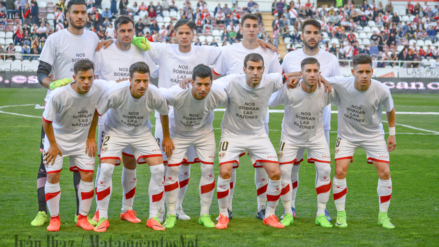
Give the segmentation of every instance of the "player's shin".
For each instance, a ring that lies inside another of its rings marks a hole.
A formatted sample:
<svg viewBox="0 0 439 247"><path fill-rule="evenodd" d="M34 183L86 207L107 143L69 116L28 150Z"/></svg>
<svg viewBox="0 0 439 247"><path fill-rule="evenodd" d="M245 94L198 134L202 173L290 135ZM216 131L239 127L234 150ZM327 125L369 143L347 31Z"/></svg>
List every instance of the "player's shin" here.
<svg viewBox="0 0 439 247"><path fill-rule="evenodd" d="M335 176L333 179L333 185L332 187L333 191L333 195L334 201L337 211L345 211L346 196L347 192L347 187L346 178L341 179L337 179Z"/></svg>
<svg viewBox="0 0 439 247"><path fill-rule="evenodd" d="M81 176L80 176L79 172L75 171L74 173L73 171L73 184L75 189L76 205L77 205L76 210L76 215L80 214L79 213L80 202L80 198L78 197L79 185L81 180Z"/></svg>
<svg viewBox="0 0 439 247"><path fill-rule="evenodd" d="M177 199L179 192L179 183L178 179L181 166L182 165L178 165L174 166L172 164L168 164L166 171L164 190L165 190L167 209L167 214L170 215L176 215L176 207Z"/></svg>
<svg viewBox="0 0 439 247"><path fill-rule="evenodd" d="M230 178L229 191L227 207L231 212L232 210L232 205L233 199L234 189L236 186L236 168L234 168L233 167L231 176Z"/></svg>
<svg viewBox="0 0 439 247"><path fill-rule="evenodd" d="M157 217L158 212L162 203L164 191L164 166L163 164L160 164L156 165L150 166L151 176L148 193L149 193L150 206L149 211L149 219L156 217Z"/></svg>
<svg viewBox="0 0 439 247"><path fill-rule="evenodd" d="M315 161L316 175L316 182L315 182L317 197L317 216L326 214L325 213L326 205L329 199L331 187L331 183L330 176L331 170L330 163L316 162Z"/></svg>
<svg viewBox="0 0 439 247"><path fill-rule="evenodd" d="M379 211L382 212L387 212L389 207L392 193L392 182L390 178L387 180L385 180L379 179L378 182L377 190L379 198Z"/></svg>
<svg viewBox="0 0 439 247"><path fill-rule="evenodd" d="M291 177L291 172L293 164L284 164L280 165L282 176L281 183L282 189L280 198L281 198L284 207L285 213L286 214L293 214L291 207L292 190Z"/></svg>
<svg viewBox="0 0 439 247"><path fill-rule="evenodd" d="M83 216L87 216L91 206L94 194L94 186L92 181L90 182L86 182L82 180L81 180L78 187L78 196L80 200L79 209L79 214Z"/></svg>
<svg viewBox="0 0 439 247"><path fill-rule="evenodd" d="M267 207L265 217L266 219L275 213L275 209L278 203L280 196L282 188L281 187L281 180L274 180L270 179L268 183L267 192Z"/></svg>
<svg viewBox="0 0 439 247"><path fill-rule="evenodd" d="M135 194L137 181L136 176L136 169L129 169L125 167L123 167L122 178L123 195L122 206L122 213L126 213L126 211L131 210L132 210Z"/></svg>
<svg viewBox="0 0 439 247"><path fill-rule="evenodd" d="M108 219L108 208L111 195L112 191L112 177L115 165L113 164L105 163L101 163L100 173L99 178L97 190L96 196L97 195L98 202L99 218L103 218Z"/></svg>
<svg viewBox="0 0 439 247"><path fill-rule="evenodd" d="M264 209L267 201L266 193L268 184L268 176L264 168L255 168L255 181L257 192L258 212L263 209Z"/></svg>
<svg viewBox="0 0 439 247"><path fill-rule="evenodd" d="M178 176L179 184L179 189L177 201L177 207L181 207L187 190L190 176L190 165L182 165Z"/></svg>
<svg viewBox="0 0 439 247"><path fill-rule="evenodd" d="M218 179L217 188L217 195L219 208L220 214L228 217L228 213L227 209L228 205L229 193L230 183L230 179L222 179L219 175Z"/></svg>
<svg viewBox="0 0 439 247"><path fill-rule="evenodd" d="M209 211L212 201L215 186L214 173L214 168L213 164L205 164L201 163L201 177L199 187L200 200L201 208L200 216L207 215L205 214L209 215Z"/></svg>
<svg viewBox="0 0 439 247"><path fill-rule="evenodd" d="M51 217L57 217L59 214L59 205L61 193L60 190L60 186L59 182L55 183L49 183L47 180L44 188L45 190L45 197L47 204Z"/></svg>
<svg viewBox="0 0 439 247"><path fill-rule="evenodd" d="M47 211L45 196L45 190L44 190L47 179L47 176L43 160L43 156L41 156L41 160L39 169L38 174L37 181L37 185L38 201L39 207L38 211L48 212Z"/></svg>
<svg viewBox="0 0 439 247"><path fill-rule="evenodd" d="M294 209L295 207L295 202L298 188L299 182L299 175L300 163L298 164L296 166L296 164L292 166L291 175L292 190L291 197L291 204Z"/></svg>

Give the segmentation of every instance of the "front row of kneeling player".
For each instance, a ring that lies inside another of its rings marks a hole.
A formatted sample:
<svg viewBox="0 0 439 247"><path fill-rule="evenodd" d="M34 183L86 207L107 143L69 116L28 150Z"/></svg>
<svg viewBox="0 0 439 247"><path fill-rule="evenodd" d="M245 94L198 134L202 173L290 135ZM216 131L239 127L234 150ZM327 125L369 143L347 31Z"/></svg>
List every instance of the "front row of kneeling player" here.
<svg viewBox="0 0 439 247"><path fill-rule="evenodd" d="M291 210L291 168L299 151L308 148L308 162L316 164L317 215L315 223L324 227L333 227L324 215L331 188L330 171L330 154L324 134L322 117L324 107L332 102L339 107L339 134L336 147L336 170L333 187L334 200L338 211L336 226L347 227L344 207L346 195L346 172L356 147L362 147L366 150L369 162L374 164L380 177L378 188L380 211L378 223L389 229L394 228L387 215L391 194L388 151L392 151L396 145L394 133L395 113L390 91L380 83L371 79L372 71L370 56L360 55L354 57L353 78L319 78L319 62L313 58L307 58L302 61L302 80L297 89L290 74L264 74L264 62L262 56L254 53L246 56L244 63L244 74L226 76L212 82L211 68L203 64L194 67L192 87L184 89L177 85L169 89L159 89L149 83L149 67L141 61L130 66L130 80L118 83L94 79L93 63L85 59L78 62L74 65L75 82L54 91L47 103L43 116L43 125L46 132L45 159L48 178L45 188L46 199L51 215L48 231L58 231L61 224L59 214L60 189L59 180L63 157L69 156L71 169L74 167L80 171L81 179L78 192L80 200L80 212L77 225L83 229L104 232L109 226L107 211L112 190L112 174L124 148L130 147L138 163L141 158L150 166L151 176L149 187L150 210L147 226L157 230L174 227L177 221L175 208L179 189L178 176L187 148L193 146L200 161L202 174L199 186L201 209L199 223L205 227L225 229L229 223L227 206L231 172L235 163L239 164L239 154L248 151L254 167L264 167L269 177L266 214L263 223L276 228L283 228L292 224L294 219ZM105 127L107 131L101 149L101 164L96 193L100 220L95 228L88 222L87 217L94 194L93 185L94 157L96 151L95 132L98 114L108 113ZM220 214L217 225L212 222L209 212L215 187L214 172L214 161L216 149L213 127L214 109L222 106L227 108L221 125L222 131L219 149L220 173L216 186ZM285 107L279 158L265 131L263 121L269 106L274 107L283 103ZM163 128L162 148L168 157L168 164L164 167L161 150L151 133L150 115L154 110L159 112ZM380 126L382 105L387 109L390 134L387 147ZM286 213L280 223L274 213L280 197ZM166 199L167 216L163 226L157 217L158 211ZM320 80L331 85L334 90L326 93L325 88L316 86ZM171 120L168 124L168 112Z"/></svg>

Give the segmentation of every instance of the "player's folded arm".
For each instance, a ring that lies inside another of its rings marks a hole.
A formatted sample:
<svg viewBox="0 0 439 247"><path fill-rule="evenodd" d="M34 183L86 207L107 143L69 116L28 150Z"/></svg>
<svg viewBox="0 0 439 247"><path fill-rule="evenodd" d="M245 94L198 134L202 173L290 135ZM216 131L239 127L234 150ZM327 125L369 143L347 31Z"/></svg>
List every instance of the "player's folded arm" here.
<svg viewBox="0 0 439 247"><path fill-rule="evenodd" d="M49 78L50 73L52 69L52 66L49 64L43 61L40 61L39 64L37 71L37 75L39 83L48 89L49 85L44 85L44 83L43 81L47 78Z"/></svg>

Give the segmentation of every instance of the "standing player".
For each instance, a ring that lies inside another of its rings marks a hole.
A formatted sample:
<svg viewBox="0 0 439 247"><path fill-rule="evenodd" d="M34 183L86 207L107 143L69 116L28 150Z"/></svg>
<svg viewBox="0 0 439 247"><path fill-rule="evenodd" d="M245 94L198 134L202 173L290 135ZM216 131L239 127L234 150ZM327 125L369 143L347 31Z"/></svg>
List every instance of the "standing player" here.
<svg viewBox="0 0 439 247"><path fill-rule="evenodd" d="M67 5L67 12L66 16L70 24L68 28L50 35L45 44L41 54L37 73L39 82L45 87L49 89L46 96L45 101L47 101L54 86L60 86L68 84L71 80L59 80L65 78L73 79L73 66L77 61L85 59L93 60L93 56L99 40L97 35L94 32L83 30L87 19L87 3L83 0L70 0ZM41 226L47 221L46 210L46 202L44 198L44 185L46 182L46 174L43 162L41 162L38 174L37 186L38 190L39 211L36 217L30 225L37 226ZM72 168L74 181L75 190L77 195L80 180L80 176L77 169ZM79 212L79 198L76 196L77 208L75 218L75 222L77 221ZM42 140L45 135L42 129ZM53 74L53 79L48 75ZM93 225L97 222L90 221ZM45 149L41 145L40 150Z"/></svg>
<svg viewBox="0 0 439 247"><path fill-rule="evenodd" d="M320 74L320 64L316 58L310 57L302 60L301 65L302 70L300 75L303 79L300 84L299 88L292 90L282 87L278 92L274 93L269 105L271 107L275 107L282 104L285 105L285 112L282 127L281 143L279 149L280 164L282 175L282 190L281 197L285 210L285 214L281 222L285 226L292 224L294 219L291 207L291 172L293 164L296 160L299 152L303 153L306 148L308 151L308 163L315 163L316 173L317 211L315 223L324 227L332 227L332 225L325 216L326 205L329 199L331 184L330 177L331 169L330 165L331 161L329 148L326 141L323 129L323 113L326 106L337 98L335 92L327 93L323 87L318 87L318 83Z"/></svg>
<svg viewBox="0 0 439 247"><path fill-rule="evenodd" d="M378 224L388 229L394 229L395 227L390 221L387 215L388 210L392 193L392 182L390 177L389 162L389 153L396 148L395 127L396 116L392 97L389 89L378 81L370 79L373 73L371 56L364 54L360 54L353 57L353 67L352 72L353 76L345 78L341 77L328 78L328 82L336 91L339 99L337 103L338 109L338 120L339 126L335 154L336 169L332 187L334 200L337 210L337 220L335 225L339 227L347 227L345 207L347 190L346 177L348 168L356 148L361 147L366 150L367 158L367 162L374 165L378 173L379 179L377 188L379 203L379 207ZM382 107L385 106L389 129L389 136L386 144L381 128Z"/></svg>
<svg viewBox="0 0 439 247"><path fill-rule="evenodd" d="M256 15L250 14L245 14L240 23L243 35L243 39L241 43L223 47L222 52L218 60L213 67L214 79L218 78L219 75L236 74L242 74L242 62L249 53L257 53L263 56L265 67L264 73L283 73L276 53L270 50L265 50L260 47L257 38L260 28L260 24ZM257 195L258 207L257 218L263 220L265 215L266 193L268 181L268 178L266 173L262 166L258 165L255 170L255 182L257 190ZM230 186L228 209L229 218L232 218L232 204L234 188L236 185L236 169L239 164L235 164L232 174ZM264 120L265 129L268 135L268 123L269 117L268 112Z"/></svg>
<svg viewBox="0 0 439 247"><path fill-rule="evenodd" d="M219 84L224 88L228 95L229 100L223 120L221 125L222 129L221 140L219 147L220 173L217 186L217 197L220 210L220 214L216 228L221 229L227 228L229 222L228 213L228 196L230 189L230 178L232 174L234 163L240 164L238 159L241 153L247 150L254 166L262 166L266 171L270 179L267 188L267 208L263 223L276 228L285 228L274 215L276 206L281 194L281 173L276 152L268 136L264 127L264 119L268 110L268 103L272 93L276 91L280 88L285 77L281 74L264 74L264 61L262 55L255 53L251 53L245 57L244 64L244 74L226 76L214 81L214 84Z"/></svg>
<svg viewBox="0 0 439 247"><path fill-rule="evenodd" d="M59 205L61 193L59 181L64 157L69 157L70 165L70 169L74 168L78 170L81 178L78 188L77 195L80 199L78 219L76 225L86 230L93 230L95 227L88 222L87 215L91 205L94 193L93 186L93 178L96 148L95 133L98 117L95 113L98 101L105 91L104 85L94 81L94 72L93 63L88 60L81 60L74 64L74 82L66 86L53 91L47 100L47 104L43 116L43 126L46 134L44 148L44 159L47 176L47 180L44 187L46 200L48 205L51 217L49 226L47 228L48 231L59 231L61 224L59 213Z"/></svg>
<svg viewBox="0 0 439 247"><path fill-rule="evenodd" d="M176 223L176 205L179 188L178 184L179 182L178 177L183 160L187 149L192 145L201 164L201 178L199 186L201 209L199 223L209 228L216 227L209 216L209 209L211 204L215 186L214 173L214 161L216 149L212 123L214 118L214 114L213 110L218 107L226 105L228 100L227 95L223 88L215 84L212 85L212 72L209 66L199 64L194 69L192 75L192 88L184 89L177 85L169 89L160 88L160 90L165 96L169 105L173 106L173 111L170 112L171 137L176 147L168 161L168 167L165 179L165 188L167 204L167 217L164 226L167 228L173 228Z"/></svg>
<svg viewBox="0 0 439 247"><path fill-rule="evenodd" d="M150 208L149 213L149 219L146 225L156 230L162 230L166 229L158 222L157 216L163 197L163 186L164 166L161 151L154 138L151 133L151 125L149 119L150 114L155 110L159 112L163 125L164 135L163 146L168 156L171 156L173 147L172 141L169 136L168 121L168 108L165 98L154 85L150 84L149 68L147 64L143 62L137 62L130 66L129 72L130 76L129 81L122 82L117 86L112 88L105 93L99 101L97 110L100 115L108 112L107 118L105 124L106 135L102 144L100 173L97 190L99 216L100 218L98 224L94 230L97 232L105 232L109 226L108 217L108 207L110 198L112 191L112 176L116 162L120 157L124 148L130 146L138 163L143 158L150 165L151 175L149 187Z"/></svg>
<svg viewBox="0 0 439 247"><path fill-rule="evenodd" d="M306 58L311 57L316 58L319 62L321 66L320 68L321 76L326 77L342 76L338 61L334 55L319 48L319 44L321 35L321 24L315 20L306 20L302 26L302 39L304 46L303 48L289 53L285 56L282 64L282 68L285 73L293 73L300 78L301 65L301 61ZM295 218L295 201L299 183L298 175L300 164L303 160L303 154L304 150L298 150L297 158L292 167L291 175L292 191L292 200L291 202L293 215ZM328 104L323 113L323 127L328 145L329 147L329 133L331 126L331 106ZM325 211L326 215L330 221L329 213Z"/></svg>
<svg viewBox="0 0 439 247"><path fill-rule="evenodd" d="M121 15L115 21L115 35L117 38L117 43L113 44L106 49L102 49L95 53L94 60L96 67L95 72L99 79L117 81L129 78L129 68L133 63L143 61L147 63L153 73L158 69L147 53L141 51L131 44L134 36L134 22L129 16ZM123 197L121 213L119 218L134 223L139 223L140 219L135 216L136 214L133 208L133 204L136 188L136 161L131 150L128 146L122 153L123 167L122 177ZM103 139L105 135L105 129L104 125L106 118L106 114L99 117L99 154L102 147ZM98 167L96 178L96 189L98 185L100 168ZM93 221L99 221L99 211L96 211Z"/></svg>

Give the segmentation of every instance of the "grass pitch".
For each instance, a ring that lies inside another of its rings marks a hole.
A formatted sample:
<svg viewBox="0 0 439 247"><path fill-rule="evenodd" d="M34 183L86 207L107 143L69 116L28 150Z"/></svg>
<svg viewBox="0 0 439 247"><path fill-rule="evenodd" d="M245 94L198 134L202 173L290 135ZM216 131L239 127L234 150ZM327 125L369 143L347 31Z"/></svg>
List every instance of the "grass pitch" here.
<svg viewBox="0 0 439 247"><path fill-rule="evenodd" d="M36 180L39 163L39 147L42 110L35 110L35 104L44 105L45 89L0 89L0 111L19 114L15 115L0 113L0 192L0 246L67 246L292 246L296 245L315 246L439 246L439 228L437 224L439 213L438 179L439 145L439 115L397 114L397 131L397 149L391 153L390 166L393 185L393 193L389 212L396 229L387 230L377 225L378 199L376 190L378 177L373 166L367 164L364 150L358 149L348 172L347 181L349 189L346 207L349 227L345 229L325 229L314 224L316 210L315 171L313 165L303 162L300 171L300 182L296 205L297 217L291 227L281 230L264 226L261 221L255 218L257 206L253 168L247 155L241 157L233 203L233 217L227 230L207 229L198 224L199 206L198 186L200 174L199 165L192 165L190 183L183 206L186 213L193 218L189 221L179 221L174 229L157 232L145 226L148 213L148 200L149 168L144 165L139 166L137 172L138 181L134 208L142 222L138 224L132 224L119 219L122 198L121 167L116 167L113 179L113 190L109 211L110 227L105 234L97 234L79 229L73 222L76 205L72 183L72 173L64 169L61 176L62 194L60 208L62 224L60 232L48 233L45 227L34 227L30 225L37 212ZM393 95L397 112L439 112L439 95ZM270 138L276 149L279 144L282 114L273 112L270 116ZM336 139L337 115L332 113L331 151L332 155ZM220 123L224 112L216 112L214 125L217 143L220 138ZM327 207L335 223L336 210L331 196ZM211 209L212 220L218 215L218 207L215 194ZM284 210L280 202L275 214L280 216ZM219 170L216 160L215 173L217 178ZM91 211L96 210L94 201ZM389 126L383 122L385 131ZM330 165L334 171L335 162ZM151 122L155 123L152 115Z"/></svg>

